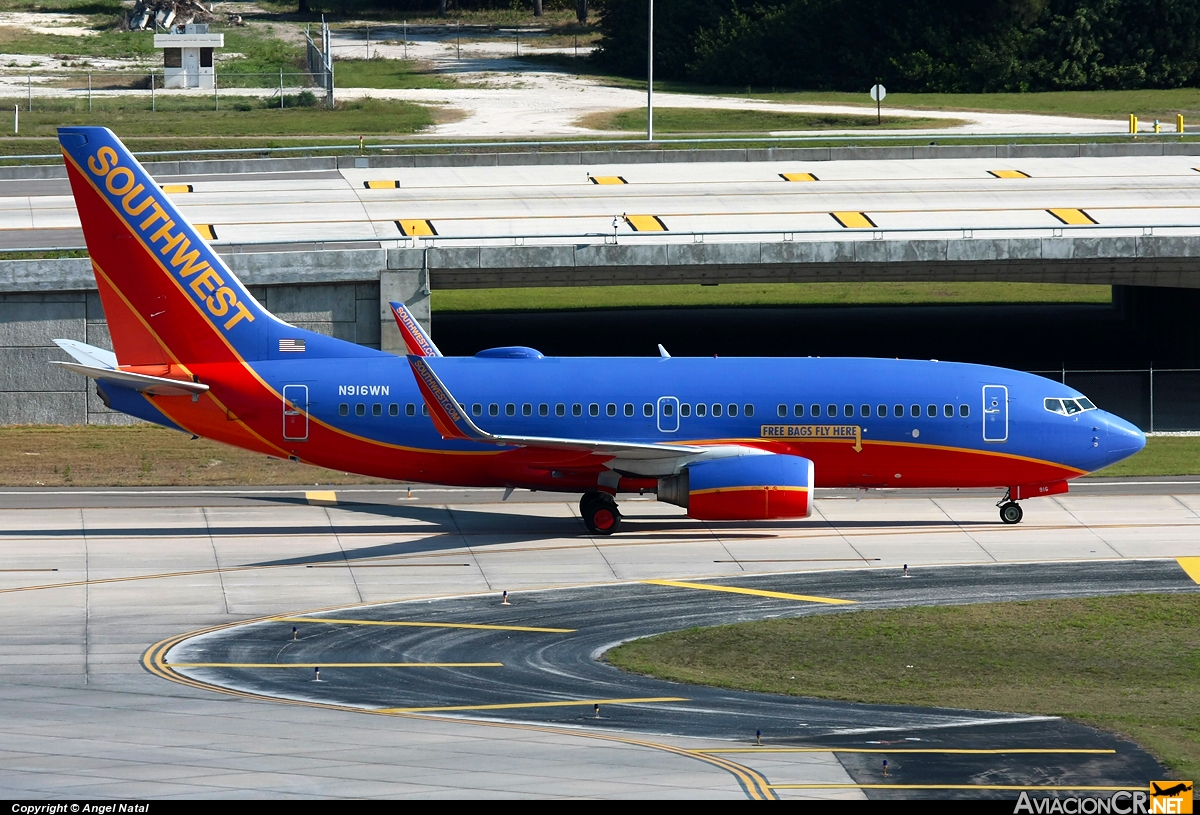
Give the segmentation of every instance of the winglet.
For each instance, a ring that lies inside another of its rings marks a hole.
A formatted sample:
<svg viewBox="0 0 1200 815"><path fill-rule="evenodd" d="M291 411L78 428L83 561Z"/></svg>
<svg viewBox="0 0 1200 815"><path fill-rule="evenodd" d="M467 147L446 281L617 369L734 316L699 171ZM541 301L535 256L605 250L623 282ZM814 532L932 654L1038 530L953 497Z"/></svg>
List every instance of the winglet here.
<svg viewBox="0 0 1200 815"><path fill-rule="evenodd" d="M478 428L465 413L429 365L426 357L410 353L407 357L434 424L443 438L487 442L494 441L493 437Z"/></svg>
<svg viewBox="0 0 1200 815"><path fill-rule="evenodd" d="M440 357L442 354L416 319L405 305L395 302L390 302L390 306L406 348L409 354L424 357Z"/></svg>

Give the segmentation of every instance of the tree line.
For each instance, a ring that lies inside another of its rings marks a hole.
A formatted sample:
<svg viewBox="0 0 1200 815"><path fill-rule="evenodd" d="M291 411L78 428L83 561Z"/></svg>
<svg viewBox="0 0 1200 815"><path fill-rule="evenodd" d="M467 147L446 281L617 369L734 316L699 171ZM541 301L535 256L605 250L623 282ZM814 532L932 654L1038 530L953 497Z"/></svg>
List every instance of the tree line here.
<svg viewBox="0 0 1200 815"><path fill-rule="evenodd" d="M879 79L891 90L917 92L976 92L1170 88L1194 85L1200 78L1200 0L790 0L752 4L735 0L656 0L654 21L655 77L727 86L862 91ZM607 0L600 25L603 36L595 59L605 68L631 76L645 76L647 53L647 0Z"/></svg>

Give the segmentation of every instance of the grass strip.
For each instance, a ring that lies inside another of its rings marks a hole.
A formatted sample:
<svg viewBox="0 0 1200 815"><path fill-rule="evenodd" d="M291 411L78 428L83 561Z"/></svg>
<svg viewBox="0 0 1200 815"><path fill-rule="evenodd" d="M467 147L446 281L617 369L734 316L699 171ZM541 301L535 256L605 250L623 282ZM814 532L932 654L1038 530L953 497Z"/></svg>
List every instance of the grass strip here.
<svg viewBox="0 0 1200 815"><path fill-rule="evenodd" d="M807 113L761 110L659 107L655 112L655 132L661 135L676 133L750 133L844 129L875 129L942 128L965 124L964 120L928 117L884 116L878 123L875 115L835 113ZM607 111L587 115L576 121L576 126L602 131L646 132L647 114L644 108Z"/></svg>
<svg viewBox="0 0 1200 815"><path fill-rule="evenodd" d="M872 703L951 707L1063 716L1126 735L1144 746L1184 779L1200 776L1200 594L1149 595L865 611L771 620L665 634L628 643L608 652L607 661L624 669L669 680L754 691Z"/></svg>
<svg viewBox="0 0 1200 815"><path fill-rule="evenodd" d="M1155 436L1147 439L1147 446L1138 454L1099 471L1096 475L1102 477L1176 476L1200 474L1200 436Z"/></svg>
<svg viewBox="0 0 1200 815"><path fill-rule="evenodd" d="M822 305L1037 303L1111 303L1111 287L1099 285L1050 284L992 282L914 282L832 283L774 283L760 284L604 286L529 288L521 289L469 289L435 290L432 294L432 307L437 312L518 311L612 308L700 306L712 307Z"/></svg>

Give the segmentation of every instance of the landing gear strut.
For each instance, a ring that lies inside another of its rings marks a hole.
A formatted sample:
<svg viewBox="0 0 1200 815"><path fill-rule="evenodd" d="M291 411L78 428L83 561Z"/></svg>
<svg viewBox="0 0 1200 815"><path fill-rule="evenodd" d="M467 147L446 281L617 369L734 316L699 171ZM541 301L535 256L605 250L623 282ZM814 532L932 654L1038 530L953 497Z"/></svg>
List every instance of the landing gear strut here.
<svg viewBox="0 0 1200 815"><path fill-rule="evenodd" d="M1020 523L1023 517L1023 511L1019 504L1014 501L1010 500L1011 490L1009 490L997 505L999 508L1000 519L1005 524L1011 525Z"/></svg>
<svg viewBox="0 0 1200 815"><path fill-rule="evenodd" d="M615 499L607 493L599 492L589 492L582 497L580 503L580 511L585 524L589 531L593 533L606 535L611 534L618 528L621 518Z"/></svg>

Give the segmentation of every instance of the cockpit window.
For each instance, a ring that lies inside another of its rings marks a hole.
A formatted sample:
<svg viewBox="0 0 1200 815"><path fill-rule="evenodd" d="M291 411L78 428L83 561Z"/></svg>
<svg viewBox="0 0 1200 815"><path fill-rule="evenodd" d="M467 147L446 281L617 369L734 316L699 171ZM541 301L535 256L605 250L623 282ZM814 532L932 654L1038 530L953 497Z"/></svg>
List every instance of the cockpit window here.
<svg viewBox="0 0 1200 815"><path fill-rule="evenodd" d="M1096 409L1095 405L1088 399L1081 397L1076 399L1070 399L1048 398L1044 399L1044 407L1048 411L1065 415L1071 415L1088 410L1092 410Z"/></svg>

